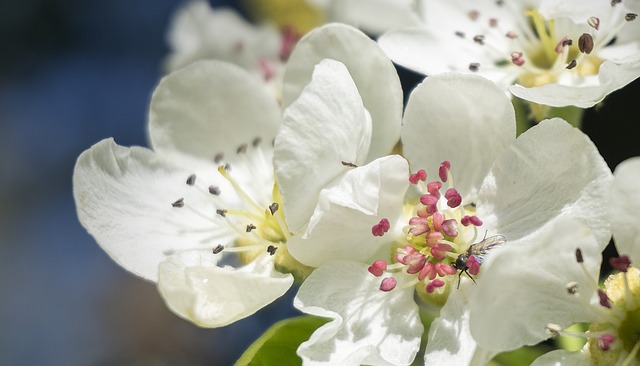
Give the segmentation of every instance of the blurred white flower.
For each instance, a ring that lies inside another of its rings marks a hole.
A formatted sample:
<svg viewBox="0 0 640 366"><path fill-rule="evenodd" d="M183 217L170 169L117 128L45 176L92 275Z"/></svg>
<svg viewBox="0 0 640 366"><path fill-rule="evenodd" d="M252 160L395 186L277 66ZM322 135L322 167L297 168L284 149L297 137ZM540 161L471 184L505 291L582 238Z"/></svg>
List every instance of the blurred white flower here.
<svg viewBox="0 0 640 366"><path fill-rule="evenodd" d="M327 22L338 22L348 24L360 29L369 34L374 35L378 35L395 28L413 25L418 25L420 22L417 11L417 0L306 0L311 4L319 8L324 12Z"/></svg>
<svg viewBox="0 0 640 366"><path fill-rule="evenodd" d="M609 93L623 87L640 76L640 26L636 20L637 15L625 7L626 2L568 0L560 2L551 0L530 0L518 2L486 0L474 1L425 0L422 6L423 26L390 31L379 39L380 45L396 63L427 75L450 71L477 73L509 89L514 95L532 102L557 107L573 105L584 108L591 107L605 98Z"/></svg>

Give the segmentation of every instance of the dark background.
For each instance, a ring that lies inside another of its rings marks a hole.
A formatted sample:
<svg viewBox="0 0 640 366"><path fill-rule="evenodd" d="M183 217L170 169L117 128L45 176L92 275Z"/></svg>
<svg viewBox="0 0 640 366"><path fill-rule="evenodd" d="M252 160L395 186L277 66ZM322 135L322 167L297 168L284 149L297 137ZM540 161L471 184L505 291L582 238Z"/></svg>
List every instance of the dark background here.
<svg viewBox="0 0 640 366"><path fill-rule="evenodd" d="M272 323L290 315L291 293L255 316L221 329L200 329L176 317L166 309L153 285L131 275L112 262L78 223L71 192L71 177L75 160L80 153L103 138L114 137L119 144L146 146L145 123L149 97L161 74L160 63L166 52L165 35L170 15L181 2L174 0L0 0L0 365L225 365L233 363L242 351ZM591 136L613 169L624 158L640 154L638 106L640 85L637 81L629 87L615 93L598 109L588 110L584 130ZM418 80L415 76L402 72L403 77L410 81ZM229 5L234 1L215 1Z"/></svg>

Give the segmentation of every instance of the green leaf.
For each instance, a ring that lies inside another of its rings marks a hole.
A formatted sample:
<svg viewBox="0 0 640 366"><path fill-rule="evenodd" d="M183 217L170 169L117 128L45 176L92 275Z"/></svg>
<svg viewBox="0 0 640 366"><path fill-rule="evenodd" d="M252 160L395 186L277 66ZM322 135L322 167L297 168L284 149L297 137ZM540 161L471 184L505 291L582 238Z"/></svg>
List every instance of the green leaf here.
<svg viewBox="0 0 640 366"><path fill-rule="evenodd" d="M308 339L315 330L330 320L327 319L309 316L302 316L294 318L288 319L278 322L271 327L247 349L235 364L235 366L259 366L278 365L285 366L302 364L302 360L297 356L296 351L299 345Z"/></svg>

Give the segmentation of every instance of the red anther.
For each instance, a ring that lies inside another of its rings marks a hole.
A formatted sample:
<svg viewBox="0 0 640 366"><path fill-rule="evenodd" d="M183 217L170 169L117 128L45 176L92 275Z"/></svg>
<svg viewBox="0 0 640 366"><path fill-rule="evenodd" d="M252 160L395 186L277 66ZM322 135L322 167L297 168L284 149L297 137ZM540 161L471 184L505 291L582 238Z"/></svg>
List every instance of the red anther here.
<svg viewBox="0 0 640 366"><path fill-rule="evenodd" d="M598 291L598 295L600 299L600 305L607 308L611 308L611 304L607 295L605 292L599 289Z"/></svg>
<svg viewBox="0 0 640 366"><path fill-rule="evenodd" d="M508 31L505 35L506 37L510 39L514 39L518 37L516 33L512 31Z"/></svg>
<svg viewBox="0 0 640 366"><path fill-rule="evenodd" d="M423 268L420 272L418 276L418 280L421 281L425 279L425 278L429 278L431 280L435 279L437 272L436 272L434 264L432 262L428 262Z"/></svg>
<svg viewBox="0 0 640 366"><path fill-rule="evenodd" d="M439 199L441 195L439 190L441 189L443 183L435 181L427 184L427 191L433 196Z"/></svg>
<svg viewBox="0 0 640 366"><path fill-rule="evenodd" d="M423 169L421 169L415 173L411 174L409 178L410 183L415 185L416 184L420 181L426 181L427 175L426 171Z"/></svg>
<svg viewBox="0 0 640 366"><path fill-rule="evenodd" d="M449 161L444 161L440 164L439 171L439 177L442 182L446 182L448 179L448 173L450 169L451 165Z"/></svg>
<svg viewBox="0 0 640 366"><path fill-rule="evenodd" d="M511 53L511 62L517 66L522 66L525 62L525 60L522 52L515 52Z"/></svg>
<svg viewBox="0 0 640 366"><path fill-rule="evenodd" d="M293 26L287 25L283 27L281 34L282 34L282 42L279 56L282 61L286 61L289 57L291 53L299 38L299 36L296 32Z"/></svg>
<svg viewBox="0 0 640 366"><path fill-rule="evenodd" d="M623 256L610 258L609 261L610 265L615 269L621 272L627 272L629 266L630 266L631 262L628 256L624 255Z"/></svg>
<svg viewBox="0 0 640 366"><path fill-rule="evenodd" d="M423 205L428 206L434 206L436 205L438 201L438 197L435 196L431 194L425 194L420 197L420 201Z"/></svg>
<svg viewBox="0 0 640 366"><path fill-rule="evenodd" d="M390 222L385 218L384 218L380 220L380 222L372 227L372 234L375 236L383 236L390 228Z"/></svg>
<svg viewBox="0 0 640 366"><path fill-rule="evenodd" d="M406 272L409 274L414 274L420 272L425 265L427 260L426 256L418 252L416 252L411 254L404 257L404 264L408 266Z"/></svg>
<svg viewBox="0 0 640 366"><path fill-rule="evenodd" d="M259 64L259 68L265 81L269 81L276 75L276 71L275 68L271 62L271 61L265 58L261 58L258 62Z"/></svg>
<svg viewBox="0 0 640 366"><path fill-rule="evenodd" d="M555 52L559 54L563 52L563 50L566 45L567 40L569 39L568 36L565 36L558 42L555 48Z"/></svg>
<svg viewBox="0 0 640 366"><path fill-rule="evenodd" d="M471 275L475 275L474 276L478 274L480 269L480 264L474 256L470 256L466 263L469 268L468 271Z"/></svg>
<svg viewBox="0 0 640 366"><path fill-rule="evenodd" d="M443 231L445 235L452 237L456 237L458 234L457 228L458 222L454 219L447 219L449 220L445 220L442 224L442 231Z"/></svg>
<svg viewBox="0 0 640 366"><path fill-rule="evenodd" d="M434 245L433 245L430 251L430 253L435 259L439 260L443 260L447 257L445 253L449 252L451 250L451 246L447 244L439 243Z"/></svg>
<svg viewBox="0 0 640 366"><path fill-rule="evenodd" d="M438 232L442 230L442 225L444 221L444 215L439 212L435 212L432 217L433 227L434 231L436 231Z"/></svg>
<svg viewBox="0 0 640 366"><path fill-rule="evenodd" d="M435 265L435 269L437 273L440 277L443 277L447 275L452 275L456 274L457 270L450 265L443 263L436 263Z"/></svg>
<svg viewBox="0 0 640 366"><path fill-rule="evenodd" d="M481 219L476 216L472 216L466 215L460 221L462 225L467 226L471 225L478 226L482 226L483 222Z"/></svg>
<svg viewBox="0 0 640 366"><path fill-rule="evenodd" d="M380 290L386 292L393 290L396 286L397 285L397 281L392 277L388 277L383 279L380 286Z"/></svg>
<svg viewBox="0 0 640 366"><path fill-rule="evenodd" d="M409 220L409 223L410 227L409 231L412 235L417 236L425 233L429 231L430 230L429 225L429 223L427 219L422 217L414 217Z"/></svg>
<svg viewBox="0 0 640 366"><path fill-rule="evenodd" d="M445 193L445 197L447 200L447 205L452 208L456 208L457 207L461 204L462 200L462 198L455 188L449 188Z"/></svg>
<svg viewBox="0 0 640 366"><path fill-rule="evenodd" d="M382 260L376 260L368 269L368 271L372 274L377 277L380 277L384 272L387 268L387 264L386 261Z"/></svg>
<svg viewBox="0 0 640 366"><path fill-rule="evenodd" d="M600 336L598 338L597 344L599 349L603 351L608 351L610 348L611 342L612 344L615 340L615 336L612 335L607 333Z"/></svg>
<svg viewBox="0 0 640 366"><path fill-rule="evenodd" d="M444 286L445 282L441 280L437 279L432 280L434 281L429 282L429 283L426 287L427 294L428 293L433 293L436 289L441 287Z"/></svg>

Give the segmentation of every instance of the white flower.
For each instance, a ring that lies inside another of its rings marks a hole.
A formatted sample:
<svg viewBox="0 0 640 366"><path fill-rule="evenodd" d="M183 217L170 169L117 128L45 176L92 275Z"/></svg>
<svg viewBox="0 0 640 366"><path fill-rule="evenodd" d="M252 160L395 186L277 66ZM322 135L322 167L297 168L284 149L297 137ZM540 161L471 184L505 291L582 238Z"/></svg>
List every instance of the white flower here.
<svg viewBox="0 0 640 366"><path fill-rule="evenodd" d="M509 89L514 95L529 101L556 107L572 105L584 108L590 107L601 101L611 92L621 88L640 76L639 24L635 19L637 15L624 7L625 2L613 5L608 1L577 1L531 0L518 2L486 0L474 1L425 0L423 6L424 25L388 32L378 42L396 63L428 75L449 71L478 73Z"/></svg>
<svg viewBox="0 0 640 366"><path fill-rule="evenodd" d="M304 264L318 267L300 287L294 305L304 312L333 319L314 333L297 351L304 362L310 364L410 364L418 350L422 329L413 297L414 287L421 297L432 303L442 303L449 296L439 318L432 324L425 362L432 364L460 364L487 361L493 354L476 349L468 330L469 295L475 290L471 282L463 278L460 291L453 289L458 279L451 264L486 230L488 236L502 234L512 243L534 237L550 222L559 217L576 217L592 226L603 243L610 237L602 198L611 174L591 142L584 134L560 120L545 121L515 140L515 115L508 99L491 81L475 76L448 74L428 78L413 91L406 109L401 132L405 154L413 170L425 167L427 172L438 172L445 184L439 199L428 208L419 202L421 196L435 196L440 189L412 176L421 192L412 188L402 202L410 177L403 159L395 157L377 159L364 166L356 166L349 174L366 178L344 179L320 191L319 202L304 233L323 240L298 241L293 237L288 243L291 254ZM302 118L289 121L291 132L278 136L298 162L292 164L303 171L287 170L303 176L324 160L324 151L331 151L344 139L358 141L359 135L341 128L340 138L315 138L346 122L337 114L319 122ZM381 282L369 273L362 274L374 260L388 260L395 257L397 261L386 268L394 279ZM434 224L438 216L457 223L458 236L453 235L445 223ZM381 229L385 217L389 222L385 236L373 236L371 230ZM425 231L419 233L413 218L426 218ZM333 100L336 89L328 87L319 98ZM301 151L314 142L313 155ZM383 293L380 289L390 290L390 281L397 283L396 289ZM461 223L467 220L473 223L467 227ZM444 193L448 184L453 193ZM435 241L426 242L425 235Z"/></svg>
<svg viewBox="0 0 640 366"><path fill-rule="evenodd" d="M598 285L601 252L604 246L595 239L588 225L573 221L560 221L546 229L540 237L516 247L509 247L487 261L487 272L473 300L479 304L471 311L471 330L478 344L498 352L533 344L552 336L563 334L585 338L589 340L580 352L553 351L537 359L534 365L640 365L638 332L640 328L640 270L629 266L640 262L638 239L640 232L637 223L639 218L640 190L637 183L640 178L640 159L634 158L621 163L616 170L611 193L611 221L616 246L622 257L610 259L611 265L622 273L609 276L601 290ZM591 322L588 333L562 332L566 327L579 322Z"/></svg>
<svg viewBox="0 0 640 366"><path fill-rule="evenodd" d="M301 65L297 65L298 77L289 81L292 86L298 81L309 84L284 113L282 130L275 142L275 158L272 143L280 124L280 108L261 83L239 68L222 62L197 62L165 77L153 95L149 117L150 138L154 150L120 147L110 140L100 142L80 156L74 174L74 192L81 222L111 256L125 268L147 279L158 282L160 293L174 312L202 326L222 326L249 315L284 293L292 284L292 277L278 272L291 272L303 278L308 270L288 255L286 242L294 236L298 241L315 240L315 236L304 232L316 207L323 205L319 191L342 180L353 184L363 182L362 177L352 176L348 164L365 164L373 149L390 150L399 138L402 102L399 84L393 65L372 40L353 28L334 26L319 31L344 33L357 49L372 56L365 61L372 69L360 74L364 86L373 79L389 83L390 89L370 90L368 103L377 103L381 112L371 115L365 110L356 87L344 65L330 59L319 65L310 80L306 80ZM339 116L349 122L314 137L304 146L286 143L291 119L322 124ZM307 156L320 153L326 158L314 166L295 166L298 160L291 153ZM317 151L313 139L332 139L335 150ZM246 266L236 269L229 265L228 253L238 253L238 260ZM333 85L338 90L327 103L318 99ZM360 60L344 60L353 68L358 68ZM359 138L344 140L345 130Z"/></svg>
<svg viewBox="0 0 640 366"><path fill-rule="evenodd" d="M165 70L171 72L199 60L212 59L226 61L242 67L273 88L275 94L278 98L281 93L281 81L284 70L284 64L298 37L290 30L281 33L273 26L266 24L255 25L248 22L233 10L228 8L222 8L212 9L208 2L200 0L188 1L178 9L173 17L168 33L168 41L171 52L165 60Z"/></svg>
<svg viewBox="0 0 640 366"><path fill-rule="evenodd" d="M278 273L273 268L274 256L267 254L269 245L278 247L288 234L283 224L281 210L271 214L267 207L279 202L279 197L273 193L272 143L280 123L280 109L276 102L261 84L245 71L233 65L215 61L206 61L193 64L165 77L154 92L149 113L149 134L153 151L145 148L117 146L112 139L103 140L80 155L74 171L74 194L80 221L106 252L124 268L146 279L159 282L159 290L170 308L181 316L207 327L222 326L249 315L286 292L293 282L292 275ZM222 264L234 263L224 259L227 252L239 249L245 253L241 260L248 265L237 269ZM222 254L211 253L223 249L217 245L226 247Z"/></svg>
<svg viewBox="0 0 640 366"><path fill-rule="evenodd" d="M391 29L399 27L419 24L419 19L416 10L417 4L417 0L306 0L311 4L323 10L328 22L338 22L348 24L358 28L372 35L379 35Z"/></svg>

